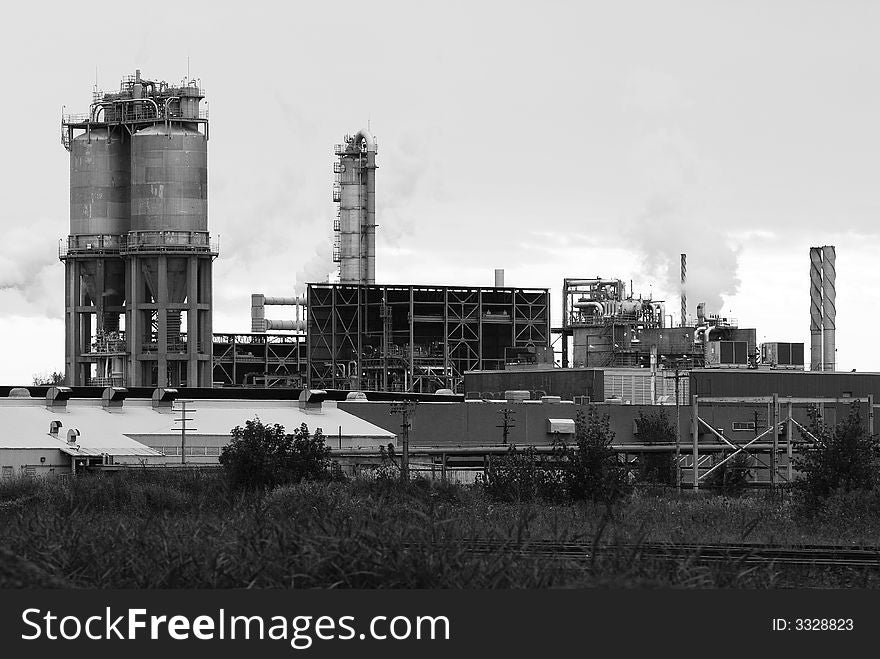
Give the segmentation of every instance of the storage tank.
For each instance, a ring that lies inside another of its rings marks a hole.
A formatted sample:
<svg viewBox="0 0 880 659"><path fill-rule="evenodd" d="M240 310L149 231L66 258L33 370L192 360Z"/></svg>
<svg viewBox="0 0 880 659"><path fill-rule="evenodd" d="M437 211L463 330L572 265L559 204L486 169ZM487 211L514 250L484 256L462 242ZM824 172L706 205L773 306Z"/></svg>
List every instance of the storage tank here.
<svg viewBox="0 0 880 659"><path fill-rule="evenodd" d="M157 124L138 131L132 138L131 151L131 231L207 231L207 140L204 134L185 125L169 125Z"/></svg>
<svg viewBox="0 0 880 659"><path fill-rule="evenodd" d="M96 128L72 138L70 145L70 235L124 235L130 230L130 157L129 142L119 137L111 136L107 128Z"/></svg>

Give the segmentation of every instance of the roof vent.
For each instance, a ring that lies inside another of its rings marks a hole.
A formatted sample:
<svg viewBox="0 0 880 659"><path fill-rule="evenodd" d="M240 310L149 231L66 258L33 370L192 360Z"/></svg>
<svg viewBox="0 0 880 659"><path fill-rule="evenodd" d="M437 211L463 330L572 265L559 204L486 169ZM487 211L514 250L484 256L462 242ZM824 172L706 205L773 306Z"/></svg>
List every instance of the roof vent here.
<svg viewBox="0 0 880 659"><path fill-rule="evenodd" d="M102 405L105 409L112 408L121 408L128 392L127 388L121 387L108 387L104 389L102 396Z"/></svg>
<svg viewBox="0 0 880 659"><path fill-rule="evenodd" d="M171 409L174 401L178 398L178 390L173 388L158 388L153 391L152 398L152 409L159 411L163 409Z"/></svg>
<svg viewBox="0 0 880 659"><path fill-rule="evenodd" d="M46 405L48 409L62 409L66 408L68 399L70 398L71 392L71 388L63 386L53 386L46 392Z"/></svg>
<svg viewBox="0 0 880 659"><path fill-rule="evenodd" d="M30 398L31 396L30 392L27 388L23 387L15 387L10 390L8 397L11 398Z"/></svg>
<svg viewBox="0 0 880 659"><path fill-rule="evenodd" d="M57 439L59 431L63 424L60 420L54 420L50 422L49 434Z"/></svg>
<svg viewBox="0 0 880 659"><path fill-rule="evenodd" d="M70 428L67 433L67 444L72 446L77 444L77 439L80 435L80 431L74 428Z"/></svg>
<svg viewBox="0 0 880 659"><path fill-rule="evenodd" d="M299 396L299 408L306 411L315 411L320 412L322 409L322 403L326 398L327 392L323 390L313 389L304 389Z"/></svg>
<svg viewBox="0 0 880 659"><path fill-rule="evenodd" d="M346 397L346 401L367 401L367 397L365 393L361 391L353 391L348 393Z"/></svg>
<svg viewBox="0 0 880 659"><path fill-rule="evenodd" d="M455 394L453 390L448 388L443 388L436 390L435 394L437 395L454 396Z"/></svg>

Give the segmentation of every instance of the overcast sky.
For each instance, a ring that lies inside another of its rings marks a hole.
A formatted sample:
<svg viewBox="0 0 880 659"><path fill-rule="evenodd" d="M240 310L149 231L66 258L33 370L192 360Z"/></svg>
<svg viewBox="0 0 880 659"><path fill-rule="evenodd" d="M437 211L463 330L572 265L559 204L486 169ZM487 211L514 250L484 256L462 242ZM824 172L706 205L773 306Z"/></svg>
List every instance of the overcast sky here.
<svg viewBox="0 0 880 659"><path fill-rule="evenodd" d="M221 254L214 264L214 331L249 331L250 293L289 294L329 256L335 205L331 202L333 144L369 123L379 142L377 182L377 283L492 285L494 267L504 267L507 285L550 288L554 324L559 323L562 278L600 276L633 280L634 291L665 298L677 321L679 253L688 253L690 313L699 302L756 330L760 341L809 341L809 246L837 245L838 368L880 371L880 355L864 339L880 322L880 275L876 265L880 209L880 3L787 1L477 2L412 3L376 1L368 3L162 3L114 5L112 11L79 11L75 5L24 3L7 16L0 56L4 92L0 269L0 384L29 383L34 373L64 369L63 268L57 257L58 240L69 231L69 156L60 143L60 113L87 111L97 67L98 87L110 91L138 67L146 78L179 81L188 72L202 81L210 111L209 172L209 229L220 238Z"/></svg>

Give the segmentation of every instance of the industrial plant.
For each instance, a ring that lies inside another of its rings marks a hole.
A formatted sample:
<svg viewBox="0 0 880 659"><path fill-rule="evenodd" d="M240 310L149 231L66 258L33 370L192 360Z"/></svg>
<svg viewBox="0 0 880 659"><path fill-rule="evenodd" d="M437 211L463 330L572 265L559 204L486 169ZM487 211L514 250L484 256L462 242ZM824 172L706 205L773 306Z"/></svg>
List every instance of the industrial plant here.
<svg viewBox="0 0 880 659"><path fill-rule="evenodd" d="M565 277L561 283L561 326L552 327L550 289L506 286L502 269L495 270L494 285L451 286L438 282L381 282L376 280L377 196L382 196L378 140L369 130L360 130L333 146L332 199L337 204L332 251L338 270L333 281L296 282L303 288L251 294L249 332L215 331L212 324L213 268L220 251L209 231L207 178L209 118L199 105L206 93L196 78L173 83L145 78L138 71L122 80L118 92L95 92L87 114L62 116L62 143L70 154L70 235L60 243L59 256L65 267L65 386L19 389L3 409L45 410L18 429L43 435L51 416L80 406L62 401L101 398L120 436L150 438L151 459L169 454L171 428L146 421L163 409L155 400L203 399L212 440L210 453L200 453L208 462L219 453L218 424L211 421L224 407L245 413L245 401L266 401L334 419L340 447L372 449L398 434L400 424L388 405L403 399L423 402L412 428L412 442L435 458L471 466L473 451L498 444L497 413L511 405L518 418L510 443L546 445L572 431L576 409L593 403L609 414L623 453L640 454L633 421L639 411L665 405L691 417L678 424L678 442L693 442L694 452L678 461L695 486L721 450L743 451L738 438L765 438L748 450L773 454L762 476L774 484L781 472L775 453L792 450L791 423L805 424L806 406L821 403L831 422L842 401L880 396L880 376L835 372L835 247L822 245L809 250L810 360L806 371L804 345L787 339L757 343L757 330L687 299L687 254L681 254L681 310L674 316L664 300L636 292L622 275ZM753 398L743 409L718 397ZM769 431L789 419L789 435ZM96 429L100 422L87 415L82 423ZM125 456L139 453L121 439Z"/></svg>

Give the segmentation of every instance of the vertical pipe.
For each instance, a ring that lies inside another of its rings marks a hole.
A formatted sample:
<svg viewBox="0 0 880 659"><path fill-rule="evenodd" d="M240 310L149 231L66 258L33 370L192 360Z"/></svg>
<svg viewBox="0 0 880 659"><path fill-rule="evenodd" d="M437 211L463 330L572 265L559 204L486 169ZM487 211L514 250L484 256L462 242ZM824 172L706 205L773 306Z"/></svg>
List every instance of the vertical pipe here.
<svg viewBox="0 0 880 659"><path fill-rule="evenodd" d="M772 437L771 476L771 488L775 490L778 483L778 454L779 404L778 394L775 392L772 396L773 416Z"/></svg>
<svg viewBox="0 0 880 659"><path fill-rule="evenodd" d="M410 386L406 390L410 390L415 391L414 382L415 375L414 364L414 288L410 285L409 290L409 361L408 365Z"/></svg>
<svg viewBox="0 0 880 659"><path fill-rule="evenodd" d="M699 415L698 396L694 395L692 398L692 430L693 452L693 489L696 493L699 487L699 478L698 474L699 470L699 452L698 447Z"/></svg>
<svg viewBox="0 0 880 659"><path fill-rule="evenodd" d="M822 251L822 316L823 320L822 331L823 371L834 371L836 364L835 338L836 324L836 251L834 246L823 246Z"/></svg>
<svg viewBox="0 0 880 659"><path fill-rule="evenodd" d="M787 479L788 483L792 483L793 473L793 466L792 461L793 457L792 444L793 436L792 438L793 424L792 415L793 411L790 397L787 404L787 422L786 434L787 456L788 461L787 468Z"/></svg>
<svg viewBox="0 0 880 659"><path fill-rule="evenodd" d="M202 258L200 264L203 274L203 298L201 302L206 305L206 309L198 312L198 322L199 332L203 342L202 354L207 356L206 368L207 374L199 384L201 386L211 388L213 387L213 297L212 264L212 258Z"/></svg>
<svg viewBox="0 0 880 659"><path fill-rule="evenodd" d="M496 288L504 288L504 269L495 269L494 274L495 283L494 286Z"/></svg>
<svg viewBox="0 0 880 659"><path fill-rule="evenodd" d="M680 326L685 327L687 323L687 307L686 284L687 275L686 260L686 254L682 252L681 257L681 319Z"/></svg>
<svg viewBox="0 0 880 659"><path fill-rule="evenodd" d="M376 228L375 213L375 176L376 170L375 159L376 151L368 151L366 155L367 159L366 172L366 197L365 238L365 284L375 284L375 232Z"/></svg>

